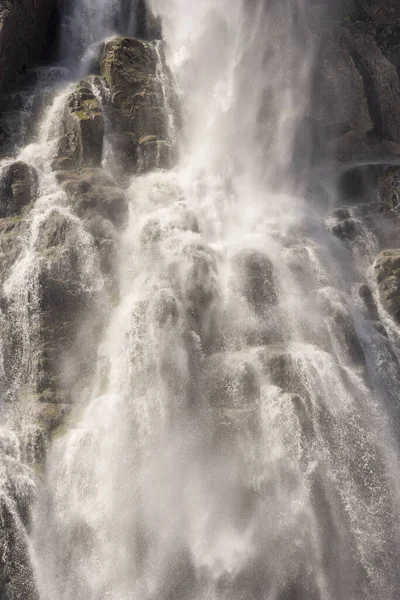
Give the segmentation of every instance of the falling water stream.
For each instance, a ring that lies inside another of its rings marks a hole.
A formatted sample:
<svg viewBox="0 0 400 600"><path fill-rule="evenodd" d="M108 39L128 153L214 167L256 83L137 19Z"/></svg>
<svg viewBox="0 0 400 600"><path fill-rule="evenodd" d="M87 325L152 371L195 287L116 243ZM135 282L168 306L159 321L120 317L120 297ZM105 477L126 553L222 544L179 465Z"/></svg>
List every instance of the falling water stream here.
<svg viewBox="0 0 400 600"><path fill-rule="evenodd" d="M0 468L0 483L12 471L23 483L26 496L36 494L27 544L40 600L396 600L400 587L400 495L398 469L399 330L380 306L371 273L379 243L362 222L351 250L332 234L325 197L309 200L308 160L312 148L299 146L296 136L308 109L310 77L319 50L308 26L309 13L306 0L152 0L152 10L161 16L165 43L154 48L159 58L158 72L165 111L172 111L163 82L161 51L165 52L181 104L183 128L177 130L172 113L167 115L168 136L178 147L179 160L171 171L159 170L133 177L126 192L130 204L129 221L123 233L118 274L119 299L115 308L103 309L104 333L97 352L95 376L68 432L53 440L40 485L20 460L13 413L0 442L7 449L8 462ZM42 195L33 209L24 251L5 285L5 295L19 307L27 333L21 365L34 374L31 351L35 333L32 299L35 293L36 245L41 222L54 210L74 224L80 256L77 279L105 302L104 284L91 240L69 208L50 168L54 127L70 88L63 87L43 117L39 141L21 150L20 157L39 168ZM76 2L67 16L76 36L69 49L81 58L93 45L111 34L134 32L124 15L134 15L135 6L108 0ZM357 293L361 285L370 284L387 337L375 327Z"/></svg>

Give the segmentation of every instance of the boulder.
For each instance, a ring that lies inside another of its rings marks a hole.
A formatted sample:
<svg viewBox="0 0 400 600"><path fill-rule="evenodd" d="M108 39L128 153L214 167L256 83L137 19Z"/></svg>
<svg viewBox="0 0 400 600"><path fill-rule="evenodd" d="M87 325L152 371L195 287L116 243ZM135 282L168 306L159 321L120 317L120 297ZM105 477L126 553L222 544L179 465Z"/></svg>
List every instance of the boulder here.
<svg viewBox="0 0 400 600"><path fill-rule="evenodd" d="M24 207L37 199L39 186L38 181L38 176L35 168L21 161L17 161L0 168L0 218L20 215Z"/></svg>
<svg viewBox="0 0 400 600"><path fill-rule="evenodd" d="M253 451L254 449L254 440L258 440L261 427L259 404L260 396L260 384L257 372L251 364L240 354L226 353L212 354L204 361L201 378L202 390L211 408L215 427L214 441L216 452L224 448L230 458L240 452L244 440L253 440Z"/></svg>
<svg viewBox="0 0 400 600"><path fill-rule="evenodd" d="M369 320L374 321L379 321L379 317L377 307L374 300L372 292L369 286L363 283L358 290L358 295L362 302L363 307L366 315Z"/></svg>
<svg viewBox="0 0 400 600"><path fill-rule="evenodd" d="M60 126L60 135L56 155L52 164L54 170L67 169L74 169L87 166L100 166L102 158L104 129L104 120L101 105L95 95L90 81L83 80L77 86L75 90L68 98Z"/></svg>
<svg viewBox="0 0 400 600"><path fill-rule="evenodd" d="M335 210L329 223L329 226L332 234L344 241L350 243L355 241L359 235L360 231L360 226L357 220L355 220L350 210L345 207Z"/></svg>
<svg viewBox="0 0 400 600"><path fill-rule="evenodd" d="M269 378L272 384L279 387L283 392L299 396L305 399L309 399L310 393L308 387L301 358L296 356L289 348L282 344L276 344L257 349L257 354L262 370Z"/></svg>
<svg viewBox="0 0 400 600"><path fill-rule="evenodd" d="M115 227L120 228L126 224L128 217L128 203L125 194L117 185L116 181L102 169L82 169L84 170L72 172L61 172L57 173L57 178L66 194L74 211L79 218L87 220L91 217L96 216L100 216L110 221Z"/></svg>
<svg viewBox="0 0 400 600"><path fill-rule="evenodd" d="M253 407L258 401L260 397L260 385L257 373L252 365L245 360L242 356L235 354L225 353L211 355L204 361L203 368L203 389L211 406L215 408L236 409L244 409L250 406Z"/></svg>
<svg viewBox="0 0 400 600"><path fill-rule="evenodd" d="M261 252L256 250L245 250L234 256L232 261L235 283L239 291L253 308L257 314L262 315L272 305L277 304L278 299L274 277L273 266L269 258Z"/></svg>
<svg viewBox="0 0 400 600"><path fill-rule="evenodd" d="M374 269L379 291L380 298L383 306L396 321L400 324L400 250L395 249L391 250L385 250L378 255Z"/></svg>
<svg viewBox="0 0 400 600"><path fill-rule="evenodd" d="M217 318L218 302L220 293L217 266L213 250L201 243L188 243L178 250L177 255L168 267L168 274L173 282L183 303L186 314L191 324L191 328L199 335L204 350L210 350L210 345L215 341L218 328ZM168 222L166 227L162 227L160 223L151 221L147 224L145 238L142 231L142 242L151 246L165 235L171 232L176 225L172 222ZM187 229L190 221L185 226L184 222L179 223L179 215L177 220L179 229Z"/></svg>

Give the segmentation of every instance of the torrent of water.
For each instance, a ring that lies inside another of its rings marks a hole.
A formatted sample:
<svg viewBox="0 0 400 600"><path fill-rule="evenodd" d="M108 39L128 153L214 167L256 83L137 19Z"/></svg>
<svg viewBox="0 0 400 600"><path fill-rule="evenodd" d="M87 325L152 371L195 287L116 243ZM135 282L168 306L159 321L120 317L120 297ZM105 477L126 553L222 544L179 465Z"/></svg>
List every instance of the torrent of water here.
<svg viewBox="0 0 400 600"><path fill-rule="evenodd" d="M111 309L92 239L68 207L50 167L60 114L71 88L64 84L43 116L38 141L20 150L19 157L39 169L41 194L31 214L23 250L3 288L23 337L9 394L36 376L36 364L38 241L41 225L55 211L70 225L77 249L76 283L95 297L103 334L96 355L94 374L70 430L52 442L40 485L21 454L25 445L20 434L37 405L7 410L0 443L6 459L0 464L0 500L17 524L22 554L29 553L39 600L294 600L396 600L400 583L398 436L400 376L398 328L380 305L371 270L379 242L360 220L351 250L331 233L336 218L324 219L328 208L323 197L309 201L307 167L312 148L298 145L298 134L308 109L310 78L319 49L308 27L309 14L306 0L151 0L152 10L162 18L164 42L154 44L162 105L166 113L168 141L178 145L176 166L132 177L126 193L130 203L129 220L123 233L117 274L118 300ZM63 58L80 59L91 46L114 33L133 34L136 3L88 0L73 3L66 11L74 36ZM371 286L387 336L380 335L356 292L366 282ZM28 535L7 480L22 490L22 503L36 494ZM173 73L183 122L178 125L167 87Z"/></svg>

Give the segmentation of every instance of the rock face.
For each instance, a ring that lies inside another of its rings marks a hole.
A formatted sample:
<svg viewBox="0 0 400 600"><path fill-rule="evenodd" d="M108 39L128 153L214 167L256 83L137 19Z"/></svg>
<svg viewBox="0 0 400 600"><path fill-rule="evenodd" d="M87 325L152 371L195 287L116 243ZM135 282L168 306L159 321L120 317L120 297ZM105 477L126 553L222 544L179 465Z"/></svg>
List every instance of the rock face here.
<svg viewBox="0 0 400 600"><path fill-rule="evenodd" d="M39 0L35 3L28 0L2 0L0 8L0 95L6 92L9 85L15 81L18 76L42 58L51 44L54 33L54 28L57 21L57 4L52 0Z"/></svg>
<svg viewBox="0 0 400 600"><path fill-rule="evenodd" d="M113 133L111 143L118 156L122 157L123 166L131 173L138 169L144 172L156 166L169 167L168 135L165 108L161 100L163 96L161 85L157 72L160 58L154 45L130 38L116 38L105 43L100 60L100 72L109 91L107 109Z"/></svg>
<svg viewBox="0 0 400 600"><path fill-rule="evenodd" d="M378 285L381 301L384 307L394 318L400 324L400 250L386 250L380 253L375 264L375 274Z"/></svg>
<svg viewBox="0 0 400 600"><path fill-rule="evenodd" d="M67 101L60 128L60 137L56 156L53 162L53 169L74 169L90 166L100 166L102 159L104 142L111 147L109 165L118 179L124 182L135 172L146 172L154 168L169 168L171 161L171 144L167 124L166 106L163 101L164 95L173 98L175 93L167 79L162 85L158 71L161 67L162 51L154 44L131 38L117 37L106 42L101 49L98 67L100 76L92 76L80 82ZM160 89L163 84L168 85L168 91Z"/></svg>
<svg viewBox="0 0 400 600"><path fill-rule="evenodd" d="M38 192L38 176L36 170L31 166L21 161L16 161L0 169L0 218L14 216L20 214L23 208L36 200Z"/></svg>
<svg viewBox="0 0 400 600"><path fill-rule="evenodd" d="M400 84L398 75L395 67L389 60L385 58L372 37L367 35L351 35L346 32L343 39L356 64L363 79L368 101L370 115L374 126L373 133L378 137L396 143L400 143Z"/></svg>
<svg viewBox="0 0 400 600"><path fill-rule="evenodd" d="M83 220L86 229L93 238L97 250L99 254L101 271L108 277L113 277L117 273L118 241L118 231L126 224L128 217L128 204L124 192L117 185L115 180L101 169L85 169L79 172L59 171L56 175L62 187L66 193L76 215Z"/></svg>
<svg viewBox="0 0 400 600"><path fill-rule="evenodd" d="M364 87L362 78L351 56L344 48L339 46L330 34L326 34L319 40L321 53L315 78L312 98L313 102L313 117L327 125L346 123L349 129L357 133L367 133L373 126L368 109L367 93Z"/></svg>
<svg viewBox="0 0 400 600"><path fill-rule="evenodd" d="M250 306L252 306L256 313L261 314L267 310L272 305L277 304L277 295L272 264L268 257L261 252L254 250L247 250L236 255L233 261L234 269L238 277L238 286L241 293L246 299Z"/></svg>
<svg viewBox="0 0 400 600"><path fill-rule="evenodd" d="M150 44L129 38L115 38L106 42L102 53L100 70L113 97L110 109L110 117L114 131L123 131L133 133L138 140L142 137L150 135L162 136L165 132L165 119L159 99L159 86L155 76L156 70L156 55Z"/></svg>
<svg viewBox="0 0 400 600"><path fill-rule="evenodd" d="M382 6L375 11L367 2L358 4L358 16L350 18L347 13L342 27L335 32L335 36L326 32L317 34L318 58L312 84L312 101L309 114L314 126L313 142L319 144L318 157L327 154L344 162L361 159L386 158L400 155L400 85L398 71L399 62L397 57L388 52L387 41L392 27L397 27L396 22L398 8L392 7L382 12ZM390 25L387 21L392 14Z"/></svg>
<svg viewBox="0 0 400 600"><path fill-rule="evenodd" d="M400 7L397 0L356 0L355 5L362 14L363 11L366 16L375 21L376 24L389 25L393 25L400 22Z"/></svg>
<svg viewBox="0 0 400 600"><path fill-rule="evenodd" d="M53 169L72 168L78 168L84 166L100 166L102 157L104 129L104 120L100 104L94 93L89 81L81 81L68 99L61 124L61 134L57 154L53 162Z"/></svg>

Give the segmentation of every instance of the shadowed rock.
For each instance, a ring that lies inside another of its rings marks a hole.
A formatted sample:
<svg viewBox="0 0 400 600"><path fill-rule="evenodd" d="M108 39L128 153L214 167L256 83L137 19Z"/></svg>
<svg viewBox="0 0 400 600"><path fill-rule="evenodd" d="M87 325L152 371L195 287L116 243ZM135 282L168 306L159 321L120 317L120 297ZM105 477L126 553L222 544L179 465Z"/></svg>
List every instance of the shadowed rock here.
<svg viewBox="0 0 400 600"><path fill-rule="evenodd" d="M380 253L377 258L374 269L379 291L381 301L383 306L396 321L400 323L400 250L386 250Z"/></svg>
<svg viewBox="0 0 400 600"><path fill-rule="evenodd" d="M240 293L245 297L248 302L258 314L262 314L268 307L277 303L277 298L276 285L274 280L273 267L271 262L267 256L256 250L246 250L233 257L233 267Z"/></svg>
<svg viewBox="0 0 400 600"><path fill-rule="evenodd" d="M24 207L37 199L38 193L38 176L35 168L21 161L16 161L0 169L0 218L19 215Z"/></svg>

